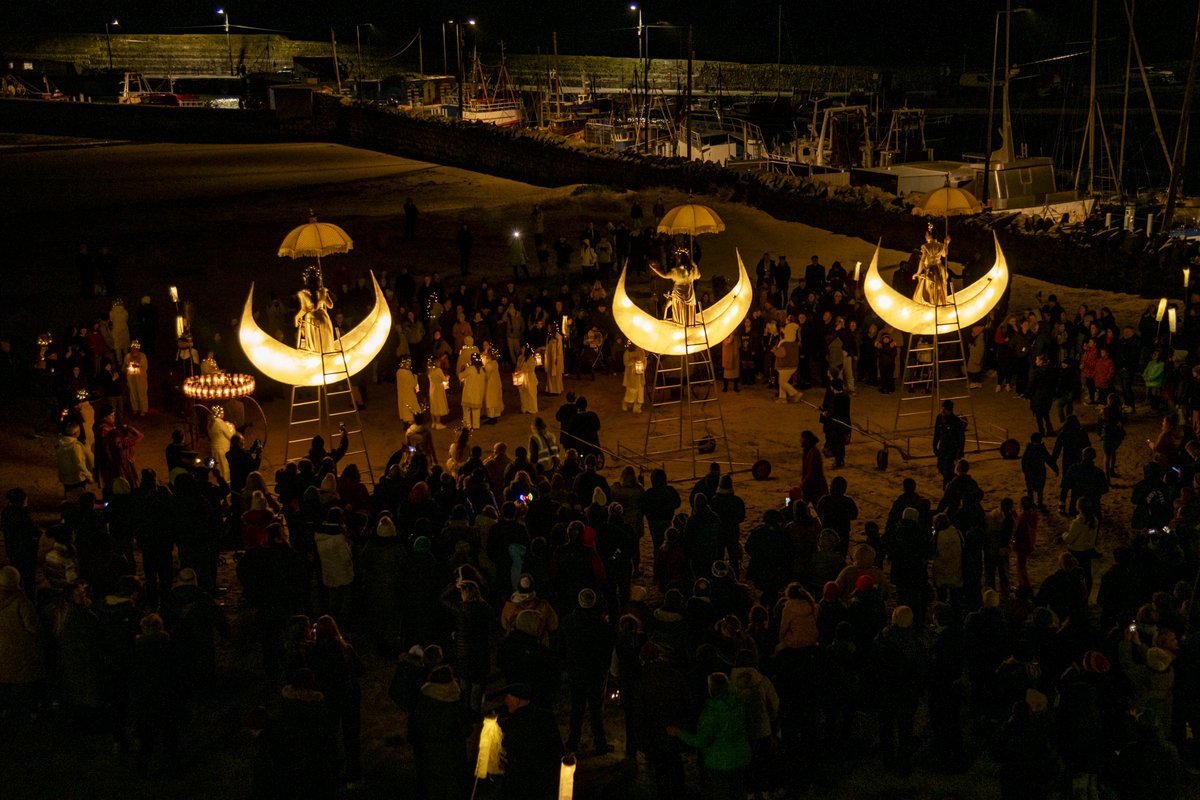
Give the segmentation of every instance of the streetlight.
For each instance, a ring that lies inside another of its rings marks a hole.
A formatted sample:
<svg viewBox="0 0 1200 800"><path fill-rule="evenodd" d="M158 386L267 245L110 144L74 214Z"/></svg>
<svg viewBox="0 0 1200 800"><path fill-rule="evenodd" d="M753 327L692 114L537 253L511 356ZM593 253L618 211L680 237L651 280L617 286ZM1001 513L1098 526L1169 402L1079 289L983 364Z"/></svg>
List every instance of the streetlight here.
<svg viewBox="0 0 1200 800"><path fill-rule="evenodd" d="M637 11L638 19L636 33L638 44L638 62L643 64L643 80L642 84L643 104L643 109L648 109L648 63L645 62L645 57L644 53L648 50L648 40L646 43L647 47L643 49L643 37L645 29L643 22L643 10L636 4L629 4L629 11ZM638 69L635 66L635 78Z"/></svg>
<svg viewBox="0 0 1200 800"><path fill-rule="evenodd" d="M1014 13L1031 12L1030 8L1023 7L1015 9L1011 8L1011 0L1007 0L1007 8L995 14L993 56L989 86L989 103L987 129L985 143L985 157L983 175L983 185L980 199L984 208L988 208L990 189L990 171L994 117L994 98L996 82L996 73L998 46L999 22L1002 15L1006 17L1005 80L1006 87L1009 78L1010 66L1011 19Z"/></svg>
<svg viewBox="0 0 1200 800"><path fill-rule="evenodd" d="M109 67L110 71L113 70L113 59L111 47L111 27L119 27L119 20L113 19L111 22L105 21L106 37L106 43Z"/></svg>
<svg viewBox="0 0 1200 800"><path fill-rule="evenodd" d="M361 27L367 27L369 30L374 28L373 24L368 22L355 24L357 53L356 86L356 93L360 101L362 98L361 88L362 58L361 40L360 31Z"/></svg>
<svg viewBox="0 0 1200 800"><path fill-rule="evenodd" d="M229 60L230 75L234 77L235 73L230 34L230 21L228 12L222 7L217 9L216 13L224 17L224 29L227 42L227 48Z"/></svg>
<svg viewBox="0 0 1200 800"><path fill-rule="evenodd" d="M462 46L461 23L457 23L450 19L446 24L454 25L456 49L458 88L458 102L459 120L462 121L464 108L464 91L465 75L462 54ZM469 18L465 23L473 27L476 23L475 19Z"/></svg>

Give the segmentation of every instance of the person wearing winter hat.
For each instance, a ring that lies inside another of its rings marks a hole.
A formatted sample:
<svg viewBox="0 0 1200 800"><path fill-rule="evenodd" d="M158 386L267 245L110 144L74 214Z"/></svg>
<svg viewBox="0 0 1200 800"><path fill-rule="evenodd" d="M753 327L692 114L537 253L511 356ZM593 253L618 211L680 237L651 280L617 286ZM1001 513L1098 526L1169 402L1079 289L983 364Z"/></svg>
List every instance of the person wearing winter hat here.
<svg viewBox="0 0 1200 800"><path fill-rule="evenodd" d="M518 579L517 586L512 596L506 601L500 615L500 625L505 632L513 629L525 611L538 615L539 621L535 634L544 645L549 643L549 634L559 630L559 617L549 601L538 596L533 577L528 574L522 574Z"/></svg>
<svg viewBox="0 0 1200 800"><path fill-rule="evenodd" d="M1095 650L1089 650L1084 655L1082 659L1082 667L1085 672L1095 674L1105 674L1109 672L1111 668L1111 664L1102 652Z"/></svg>
<svg viewBox="0 0 1200 800"><path fill-rule="evenodd" d="M603 755L611 751L603 725L603 705L606 681L615 642L614 631L597 607L597 594L592 588L583 588L577 593L577 607L563 619L562 638L566 654L566 668L570 698L569 731L567 743L568 752L578 752L585 713L588 718L595 754Z"/></svg>
<svg viewBox="0 0 1200 800"><path fill-rule="evenodd" d="M322 479L319 488L319 498L322 505L327 507L334 504L338 501L339 497L337 489L337 477L332 473L328 473Z"/></svg>

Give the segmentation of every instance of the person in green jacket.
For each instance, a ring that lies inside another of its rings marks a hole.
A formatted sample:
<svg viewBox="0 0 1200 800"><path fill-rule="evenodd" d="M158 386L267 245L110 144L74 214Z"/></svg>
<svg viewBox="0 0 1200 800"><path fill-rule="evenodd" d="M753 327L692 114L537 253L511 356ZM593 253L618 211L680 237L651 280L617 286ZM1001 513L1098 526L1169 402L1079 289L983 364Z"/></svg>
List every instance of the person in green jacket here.
<svg viewBox="0 0 1200 800"><path fill-rule="evenodd" d="M1161 349L1155 348L1143 371L1143 376L1150 406L1153 411L1160 412L1164 410L1165 405L1162 400L1162 391L1165 383L1166 365Z"/></svg>
<svg viewBox="0 0 1200 800"><path fill-rule="evenodd" d="M748 731L746 710L743 702L731 688L729 678L726 674L718 672L708 676L708 698L701 712L698 729L695 733L682 730L676 726L667 726L668 735L678 737L682 742L699 750L713 800L745 800L745 772L751 761L752 754Z"/></svg>

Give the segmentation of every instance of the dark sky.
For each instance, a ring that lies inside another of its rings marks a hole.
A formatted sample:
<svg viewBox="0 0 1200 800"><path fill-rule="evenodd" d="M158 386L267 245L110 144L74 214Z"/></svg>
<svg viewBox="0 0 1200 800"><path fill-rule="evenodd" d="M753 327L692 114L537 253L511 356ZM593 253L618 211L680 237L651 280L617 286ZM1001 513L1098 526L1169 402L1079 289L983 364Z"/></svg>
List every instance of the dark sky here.
<svg viewBox="0 0 1200 800"><path fill-rule="evenodd" d="M769 62L776 60L778 30L782 30L782 61L798 63L901 65L905 63L942 64L976 70L990 65L995 14L1004 8L1003 0L782 0L644 0L643 21L679 26L681 30L651 30L651 52L667 57L682 54L686 26L692 24L697 58ZM628 10L629 0L427 0L232 0L227 7L234 27L277 29L300 38L327 38L331 26L342 41L353 41L355 23L373 23L375 30L363 34L382 46L401 48L422 28L426 54L440 50L443 22L474 16L480 50L489 55L498 52L501 39L512 52L548 52L556 30L562 54L636 55L636 13ZM212 0L40 0L7 17L6 23L16 32L103 32L106 19L119 18L126 33L218 31L222 21ZM1090 0L1014 0L1014 6L1029 6L1034 13L1014 14L1014 63L1082 49L1090 33ZM1139 3L1138 34L1146 60L1154 64L1186 59L1190 53L1196 4L1178 0ZM1101 0L1101 35L1115 60L1125 61L1125 23L1120 0Z"/></svg>

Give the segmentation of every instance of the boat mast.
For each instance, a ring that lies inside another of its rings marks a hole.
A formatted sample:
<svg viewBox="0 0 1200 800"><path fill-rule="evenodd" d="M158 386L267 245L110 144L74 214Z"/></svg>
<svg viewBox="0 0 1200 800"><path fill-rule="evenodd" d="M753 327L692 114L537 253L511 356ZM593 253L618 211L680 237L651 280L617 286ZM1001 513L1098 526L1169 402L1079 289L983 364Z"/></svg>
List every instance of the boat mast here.
<svg viewBox="0 0 1200 800"><path fill-rule="evenodd" d="M1194 94L1197 73L1200 66L1200 2L1198 2L1193 48L1180 118L1171 166L1170 180L1162 225L1163 229L1168 229L1172 223L1181 179L1181 175L1186 153L1186 145L1192 99Z"/></svg>
<svg viewBox="0 0 1200 800"><path fill-rule="evenodd" d="M1096 104L1097 41L1097 30L1098 0L1092 0L1092 11L1090 69L1089 102L1089 116L1087 125L1088 137L1087 143L1088 157L1088 181L1087 192L1090 197L1094 194L1095 186L1095 151L1096 127L1098 112Z"/></svg>
<svg viewBox="0 0 1200 800"><path fill-rule="evenodd" d="M1130 85L1134 41L1132 24L1130 24L1124 80L1123 102L1120 141L1118 155L1117 177L1116 186L1118 202L1123 204L1124 200L1123 184L1125 149L1129 105ZM1134 0L1130 0L1130 21L1132 18Z"/></svg>

